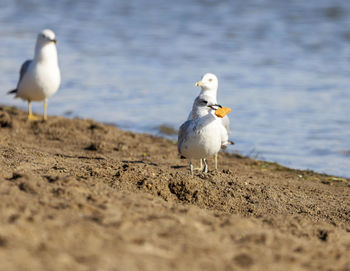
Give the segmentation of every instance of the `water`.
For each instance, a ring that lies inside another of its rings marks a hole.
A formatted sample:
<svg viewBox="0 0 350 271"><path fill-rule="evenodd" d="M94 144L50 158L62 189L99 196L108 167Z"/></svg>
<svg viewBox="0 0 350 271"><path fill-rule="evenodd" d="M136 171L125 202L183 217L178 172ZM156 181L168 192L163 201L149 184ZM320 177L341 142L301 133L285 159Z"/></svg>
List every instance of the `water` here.
<svg viewBox="0 0 350 271"><path fill-rule="evenodd" d="M18 77L18 70L24 60L32 57L36 33L45 28L51 28L57 33L59 57L63 83L59 91L49 102L49 113L74 117L93 118L102 122L114 123L123 128L141 132L157 133L156 127L163 124L176 128L186 119L194 98L200 91L193 85L205 72L212 72L219 76L219 102L232 108L231 118L232 138L236 144L231 150L288 166L350 177L350 2L329 0L298 1L264 0L213 1L209 0L181 0L175 1L145 0L116 1L112 0L86 1L0 0L0 72L0 103L27 108L25 103L7 96L6 91L15 87ZM42 103L34 106L35 111L42 112Z"/></svg>

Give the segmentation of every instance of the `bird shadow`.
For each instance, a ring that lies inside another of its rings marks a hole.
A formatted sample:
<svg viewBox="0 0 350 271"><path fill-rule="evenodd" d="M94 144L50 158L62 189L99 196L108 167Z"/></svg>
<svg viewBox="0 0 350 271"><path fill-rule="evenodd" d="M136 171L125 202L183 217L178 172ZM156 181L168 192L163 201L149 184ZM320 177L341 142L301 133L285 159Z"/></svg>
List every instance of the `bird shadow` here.
<svg viewBox="0 0 350 271"><path fill-rule="evenodd" d="M186 166L182 166L176 165L175 166L171 166L171 168L175 169L186 168Z"/></svg>

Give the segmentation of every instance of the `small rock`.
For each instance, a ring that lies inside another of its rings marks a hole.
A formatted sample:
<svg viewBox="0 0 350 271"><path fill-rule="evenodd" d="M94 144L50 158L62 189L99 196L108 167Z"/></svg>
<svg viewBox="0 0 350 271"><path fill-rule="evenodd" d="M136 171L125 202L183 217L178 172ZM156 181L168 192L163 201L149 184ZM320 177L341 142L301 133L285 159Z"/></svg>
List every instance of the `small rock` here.
<svg viewBox="0 0 350 271"><path fill-rule="evenodd" d="M0 127L5 128L7 127L10 128L12 127L12 121L10 116L7 112L3 111L0 111Z"/></svg>
<svg viewBox="0 0 350 271"><path fill-rule="evenodd" d="M233 172L229 169L224 169L221 171L225 174L232 174Z"/></svg>
<svg viewBox="0 0 350 271"><path fill-rule="evenodd" d="M103 144L98 142L93 142L95 143L92 143L88 146L83 149L85 150L94 151L98 151L102 149L103 148Z"/></svg>

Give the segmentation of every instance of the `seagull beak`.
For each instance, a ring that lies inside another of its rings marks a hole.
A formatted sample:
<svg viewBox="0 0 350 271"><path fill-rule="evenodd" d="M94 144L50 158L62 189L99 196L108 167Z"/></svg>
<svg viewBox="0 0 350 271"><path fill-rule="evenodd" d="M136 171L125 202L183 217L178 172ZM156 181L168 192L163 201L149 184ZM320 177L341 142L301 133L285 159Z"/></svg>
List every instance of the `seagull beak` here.
<svg viewBox="0 0 350 271"><path fill-rule="evenodd" d="M214 104L212 105L208 105L208 107L212 108L210 109L216 110L219 108L222 108L222 106L218 104ZM218 108L214 108L217 107L218 107Z"/></svg>
<svg viewBox="0 0 350 271"><path fill-rule="evenodd" d="M58 43L56 39L52 39L51 41L55 43L57 46Z"/></svg>
<svg viewBox="0 0 350 271"><path fill-rule="evenodd" d="M202 81L199 81L195 83L195 86L201 86L202 87L204 85Z"/></svg>

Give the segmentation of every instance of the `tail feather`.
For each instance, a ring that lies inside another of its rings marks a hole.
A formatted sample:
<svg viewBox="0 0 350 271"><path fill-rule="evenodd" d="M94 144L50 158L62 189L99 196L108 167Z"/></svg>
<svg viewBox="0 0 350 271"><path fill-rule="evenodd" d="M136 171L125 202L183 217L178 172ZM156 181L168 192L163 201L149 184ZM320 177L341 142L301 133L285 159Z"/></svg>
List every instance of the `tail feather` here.
<svg viewBox="0 0 350 271"><path fill-rule="evenodd" d="M221 149L226 149L227 147L227 145L234 145L235 143L233 141L229 140L228 141L221 145Z"/></svg>
<svg viewBox="0 0 350 271"><path fill-rule="evenodd" d="M15 89L8 91L7 94L16 94L17 93L17 89Z"/></svg>

